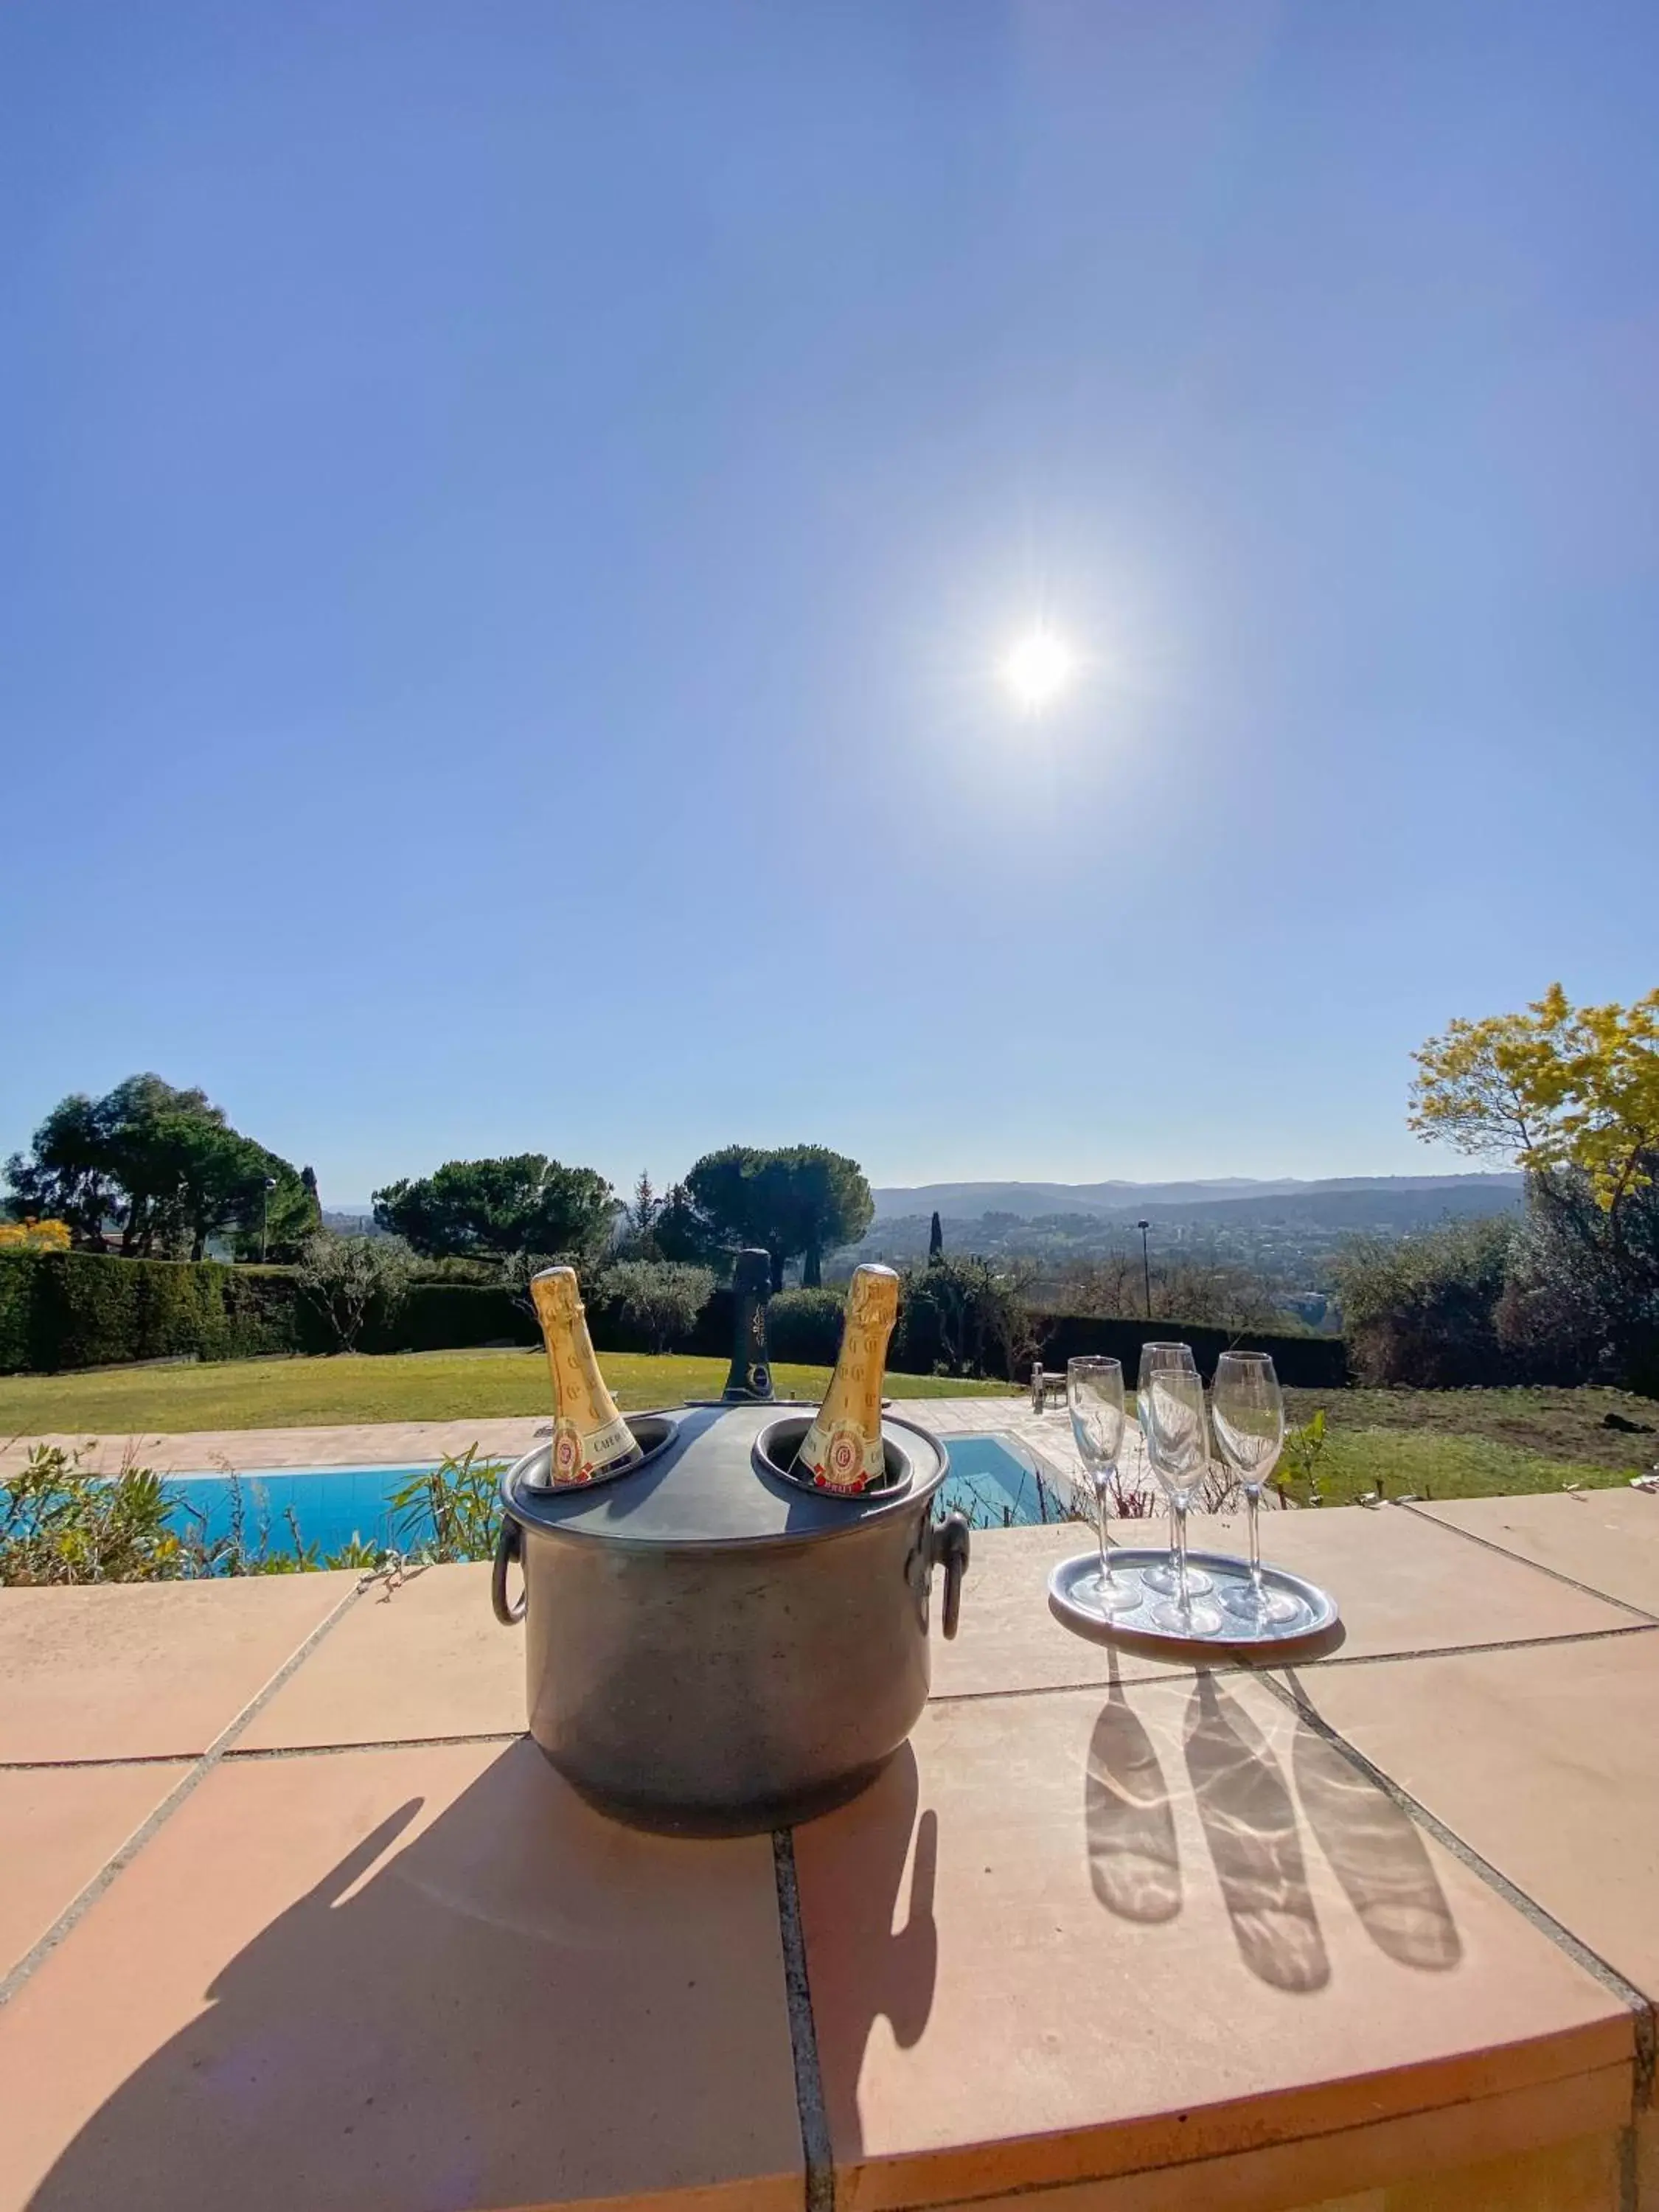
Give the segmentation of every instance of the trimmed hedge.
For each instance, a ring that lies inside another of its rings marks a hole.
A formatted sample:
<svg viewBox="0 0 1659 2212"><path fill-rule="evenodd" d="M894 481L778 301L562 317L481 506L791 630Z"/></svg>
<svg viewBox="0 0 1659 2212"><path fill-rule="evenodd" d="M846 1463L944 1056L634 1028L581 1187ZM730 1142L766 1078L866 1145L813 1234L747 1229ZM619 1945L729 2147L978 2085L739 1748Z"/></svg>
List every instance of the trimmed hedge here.
<svg viewBox="0 0 1659 2212"><path fill-rule="evenodd" d="M32 1253L0 1254L0 1374L24 1371L31 1366L31 1329L35 1261L38 1255Z"/></svg>
<svg viewBox="0 0 1659 2212"><path fill-rule="evenodd" d="M541 1340L533 1316L515 1302L514 1293L501 1285L477 1285L451 1282L413 1283L386 1327L365 1335L361 1347L365 1352L428 1351L508 1343L534 1346ZM301 1297L297 1303L303 1312L308 1303Z"/></svg>
<svg viewBox="0 0 1659 2212"><path fill-rule="evenodd" d="M148 1260L75 1252L0 1254L0 1372L72 1370L192 1353L209 1360L332 1351L327 1326L287 1268ZM366 1333L362 1349L374 1352L423 1351L511 1342L532 1346L539 1341L533 1318L501 1286L439 1282L413 1284L390 1324Z"/></svg>
<svg viewBox="0 0 1659 2212"><path fill-rule="evenodd" d="M88 1253L0 1253L0 1373L67 1370L191 1353L212 1360L331 1350L325 1326L288 1270L204 1262L133 1260ZM1037 1312L1030 1322L1045 1367L1060 1367L1077 1353L1118 1356L1133 1383L1142 1341L1178 1336L1192 1344L1201 1370L1209 1376L1220 1352L1237 1343L1272 1352L1282 1382L1297 1388L1337 1389L1347 1381L1347 1349L1342 1340L1265 1334L1236 1338L1217 1328ZM365 1336L363 1350L380 1353L539 1341L532 1316L502 1286L441 1281L414 1284L389 1325ZM794 1291L772 1300L768 1323L774 1361L828 1366L837 1357L842 1328L842 1293L833 1291ZM731 1352L732 1291L717 1287L679 1351L723 1358ZM587 1303L594 1345L603 1352L647 1350L641 1334L596 1297Z"/></svg>
<svg viewBox="0 0 1659 2212"><path fill-rule="evenodd" d="M0 1254L0 1371L50 1371L138 1361L192 1352L214 1360L295 1350L295 1285L285 1271L232 1267L216 1262L131 1261L92 1253Z"/></svg>
<svg viewBox="0 0 1659 2212"><path fill-rule="evenodd" d="M787 1291L771 1298L768 1316L769 1346L773 1361L832 1366L839 1354L843 1327L845 1298L842 1291L821 1288Z"/></svg>
<svg viewBox="0 0 1659 2212"><path fill-rule="evenodd" d="M1159 1320L1146 1321L1040 1313L1030 1317L1045 1369L1062 1369L1072 1356L1115 1356L1121 1361L1129 1387L1134 1387L1141 1346L1146 1341L1181 1340L1190 1344L1201 1375L1212 1379L1220 1352L1229 1349L1259 1350L1271 1354L1280 1382L1288 1387L1320 1389L1342 1388L1349 1382L1347 1346L1342 1339L1263 1332L1231 1333L1217 1328Z"/></svg>

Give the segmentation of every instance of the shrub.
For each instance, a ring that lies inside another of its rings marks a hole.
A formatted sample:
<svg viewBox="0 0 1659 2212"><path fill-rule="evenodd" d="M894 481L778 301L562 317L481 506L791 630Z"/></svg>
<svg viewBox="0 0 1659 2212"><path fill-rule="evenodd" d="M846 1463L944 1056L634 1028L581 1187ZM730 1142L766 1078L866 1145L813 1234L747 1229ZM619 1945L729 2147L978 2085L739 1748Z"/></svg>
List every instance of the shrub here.
<svg viewBox="0 0 1659 2212"><path fill-rule="evenodd" d="M301 1294L322 1319L337 1350L353 1352L371 1322L384 1334L404 1299L410 1283L410 1256L406 1247L394 1237L342 1237L324 1230L306 1240L295 1275Z"/></svg>
<svg viewBox="0 0 1659 2212"><path fill-rule="evenodd" d="M24 1467L0 1486L0 1585L48 1586L110 1582L137 1582L313 1571L323 1567L380 1570L389 1557L358 1537L325 1560L316 1543L307 1544L292 1507L285 1516L291 1547L272 1551L269 1521L256 1514L252 1531L241 1486L233 1475L228 1529L210 1541L204 1519L152 1471L128 1465L112 1479L82 1471L80 1454L43 1444L33 1447ZM435 1532L423 1541L423 1557L483 1557L493 1531L478 1500L500 1472L499 1463L475 1463L475 1449L425 1478L421 1503L431 1510ZM412 1486L393 1502L408 1508L418 1486Z"/></svg>
<svg viewBox="0 0 1659 2212"><path fill-rule="evenodd" d="M72 1237L68 1224L58 1219L40 1220L30 1218L18 1222L0 1221L0 1250L68 1250L71 1248Z"/></svg>
<svg viewBox="0 0 1659 2212"><path fill-rule="evenodd" d="M1492 1383L1504 1378L1505 1363L1495 1320L1515 1235L1514 1223L1502 1217L1451 1222L1433 1231L1391 1241L1370 1237L1353 1240L1337 1258L1334 1270L1344 1307L1346 1329L1356 1376L1362 1382L1453 1388Z"/></svg>
<svg viewBox="0 0 1659 2212"><path fill-rule="evenodd" d="M1017 1282L981 1261L942 1255L905 1277L889 1364L905 1373L1012 1377L1036 1350L1036 1337Z"/></svg>
<svg viewBox="0 0 1659 2212"><path fill-rule="evenodd" d="M1280 1458L1273 1483L1282 1505L1290 1497L1293 1486L1297 1492L1295 1503L1315 1507L1324 1502L1320 1472L1328 1440L1326 1413L1322 1407L1316 1410L1307 1423L1286 1429Z"/></svg>
<svg viewBox="0 0 1659 2212"><path fill-rule="evenodd" d="M1659 1187L1650 1180L1612 1217L1597 1206L1588 1177L1581 1173L1559 1172L1548 1181L1531 1178L1527 1213L1516 1231L1496 1317L1498 1339L1516 1370L1529 1380L1571 1384L1596 1381L1651 1391L1659 1359Z"/></svg>
<svg viewBox="0 0 1659 2212"><path fill-rule="evenodd" d="M397 1528L414 1557L437 1562L471 1561L488 1558L493 1553L499 1516L498 1486L505 1462L479 1458L476 1443L461 1454L447 1456L435 1469L420 1474L392 1496L389 1504L398 1516Z"/></svg>
<svg viewBox="0 0 1659 2212"><path fill-rule="evenodd" d="M33 1586L164 1578L182 1571L184 1547L167 1520L174 1503L158 1476L148 1470L130 1468L112 1481L82 1472L79 1458L59 1447L36 1445L21 1469L9 1475L0 1494L0 1583Z"/></svg>
<svg viewBox="0 0 1659 2212"><path fill-rule="evenodd" d="M662 1353L673 1340L690 1336L714 1289L713 1272L705 1267L665 1261L630 1260L617 1261L605 1270L594 1286L594 1295L618 1314L625 1324L640 1329L653 1353Z"/></svg>
<svg viewBox="0 0 1659 2212"><path fill-rule="evenodd" d="M771 1298L768 1310L769 1346L773 1361L816 1365L833 1365L839 1354L844 1317L844 1296L838 1291L820 1288L786 1291Z"/></svg>

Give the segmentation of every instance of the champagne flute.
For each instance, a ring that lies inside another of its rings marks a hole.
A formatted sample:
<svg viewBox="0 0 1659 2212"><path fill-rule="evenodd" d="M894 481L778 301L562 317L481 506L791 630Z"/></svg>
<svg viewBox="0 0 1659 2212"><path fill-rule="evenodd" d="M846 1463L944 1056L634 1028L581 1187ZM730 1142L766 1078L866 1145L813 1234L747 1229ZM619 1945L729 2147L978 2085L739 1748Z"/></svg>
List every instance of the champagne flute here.
<svg viewBox="0 0 1659 2212"><path fill-rule="evenodd" d="M1176 1529L1176 1594L1153 1608L1155 1624L1181 1636L1213 1636L1223 1626L1222 1613L1196 1592L1188 1567L1186 1524L1191 1493L1203 1482L1208 1468L1208 1442L1203 1382L1194 1368L1159 1367L1153 1370L1147 1397L1140 1410L1152 1468L1170 1501Z"/></svg>
<svg viewBox="0 0 1659 2212"><path fill-rule="evenodd" d="M1146 1413L1153 1374L1161 1368L1176 1368L1195 1373L1195 1361L1190 1346L1182 1342L1146 1342L1141 1346L1137 1394L1137 1411L1144 1437L1148 1431ZM1180 1589L1176 1567L1177 1536L1175 1507L1171 1500L1170 1510L1168 1564L1142 1569L1141 1582L1161 1595L1174 1596ZM1213 1587L1211 1578L1200 1571L1188 1569L1188 1589L1195 1595L1207 1594ZM1147 1460L1152 1462L1149 1442Z"/></svg>
<svg viewBox="0 0 1659 2212"><path fill-rule="evenodd" d="M1258 1623L1286 1624L1303 1610L1289 1594L1268 1589L1263 1581L1260 1551L1259 1516L1262 1490L1279 1456L1284 1437L1284 1412L1281 1391L1271 1357L1261 1352L1229 1351L1220 1357L1212 1388L1213 1425L1219 1451L1244 1488L1248 1510L1250 1578L1248 1584L1227 1589L1221 1601L1231 1610Z"/></svg>
<svg viewBox="0 0 1659 2212"><path fill-rule="evenodd" d="M1095 1494L1099 1564L1097 1595L1103 1614L1133 1609L1139 1602L1139 1595L1130 1582L1118 1579L1113 1573L1107 1530L1109 1485L1117 1466L1125 1424L1123 1374L1119 1360L1104 1357L1077 1357L1068 1360L1066 1386L1068 1407L1074 1442Z"/></svg>

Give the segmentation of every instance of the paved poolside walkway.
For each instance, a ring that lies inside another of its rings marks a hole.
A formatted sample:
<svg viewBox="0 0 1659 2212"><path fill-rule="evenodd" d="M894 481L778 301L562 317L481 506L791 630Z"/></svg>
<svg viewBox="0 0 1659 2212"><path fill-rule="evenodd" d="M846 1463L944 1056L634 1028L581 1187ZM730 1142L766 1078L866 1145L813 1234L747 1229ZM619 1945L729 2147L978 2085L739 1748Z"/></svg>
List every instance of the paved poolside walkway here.
<svg viewBox="0 0 1659 2212"><path fill-rule="evenodd" d="M115 1473L125 1464L145 1466L164 1474L334 1467L401 1466L430 1462L476 1444L488 1456L514 1460L551 1432L550 1414L514 1418L136 1434L90 1438L82 1433L17 1438L0 1448L0 1472L21 1464L32 1443L43 1441L82 1449L84 1466L93 1472ZM1033 1415L1028 1397L973 1397L894 1401L891 1411L944 1437L993 1432L1014 1435L1064 1477L1080 1474L1064 1410ZM1139 1437L1131 1423L1125 1462L1139 1451Z"/></svg>

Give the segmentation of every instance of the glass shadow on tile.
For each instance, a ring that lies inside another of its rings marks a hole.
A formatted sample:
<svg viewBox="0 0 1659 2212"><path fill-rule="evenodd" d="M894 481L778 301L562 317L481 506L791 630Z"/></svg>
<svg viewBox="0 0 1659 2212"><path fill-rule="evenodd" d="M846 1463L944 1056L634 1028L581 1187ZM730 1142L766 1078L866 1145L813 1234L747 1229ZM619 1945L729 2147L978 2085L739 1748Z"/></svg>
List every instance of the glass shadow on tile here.
<svg viewBox="0 0 1659 2212"><path fill-rule="evenodd" d="M1097 1899L1121 1918L1156 1925L1178 1916L1182 1904L1182 1875L1173 1807L1153 1741L1127 1698L1115 1652L1111 1655L1109 1693L1092 1730L1085 1768L1085 1827L1091 1884Z"/></svg>
<svg viewBox="0 0 1659 2212"><path fill-rule="evenodd" d="M1330 1965L1307 1878L1294 1800L1279 1761L1255 1723L1212 1674L1204 1673L1194 1683L1185 1723L1185 1760L1203 1830L1241 1957L1257 1978L1280 1990L1305 1995L1323 1988L1330 1979Z"/></svg>
<svg viewBox="0 0 1659 2212"><path fill-rule="evenodd" d="M1316 1708L1291 1669L1285 1672L1299 1714L1291 1756L1297 1790L1310 1826L1363 1927L1379 1949L1399 1963L1425 1971L1443 1972L1456 1966L1462 1955L1462 1942L1421 1834L1406 1810L1367 1776L1312 1722Z"/></svg>
<svg viewBox="0 0 1659 2212"><path fill-rule="evenodd" d="M1329 1984L1331 1966L1307 1871L1300 1824L1304 1818L1368 1938L1391 1960L1425 1972L1446 1972L1460 1964L1462 1942L1423 1838L1407 1813L1316 1725L1311 1705L1291 1674L1299 1714L1290 1754L1291 1775L1225 1679L1205 1672L1194 1678L1182 1727L1186 1770L1199 1820L1242 1960L1260 1980L1290 1993L1311 1994ZM1109 1693L1092 1730L1085 1769L1085 1841L1096 1899L1120 1918L1152 1925L1176 1918L1183 1906L1183 1881L1175 1804L1155 1741L1132 1705L1114 1662Z"/></svg>

